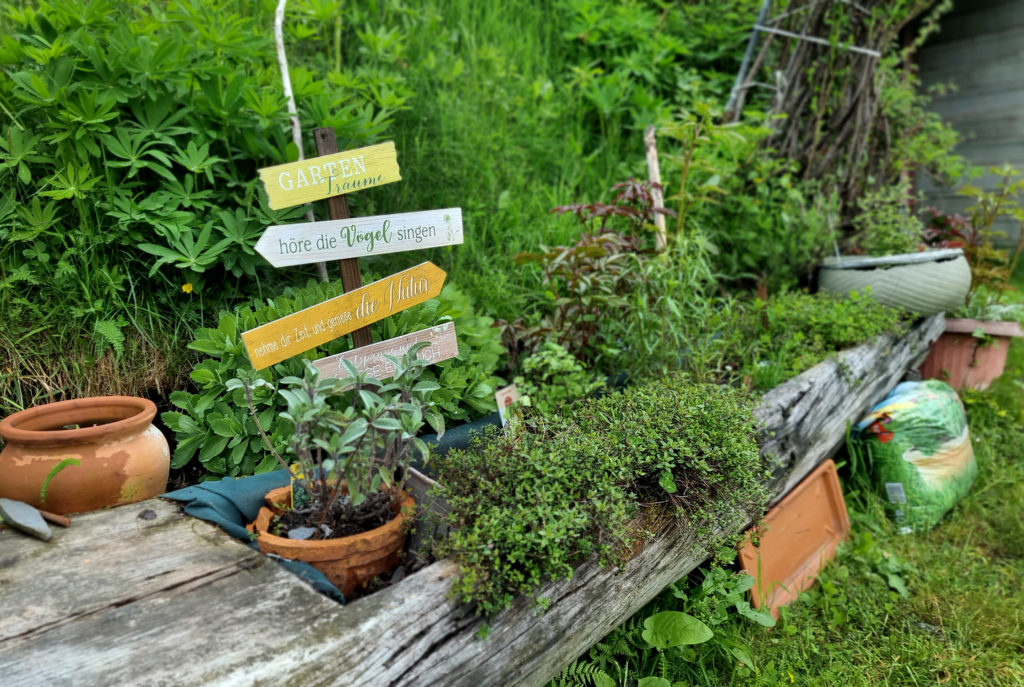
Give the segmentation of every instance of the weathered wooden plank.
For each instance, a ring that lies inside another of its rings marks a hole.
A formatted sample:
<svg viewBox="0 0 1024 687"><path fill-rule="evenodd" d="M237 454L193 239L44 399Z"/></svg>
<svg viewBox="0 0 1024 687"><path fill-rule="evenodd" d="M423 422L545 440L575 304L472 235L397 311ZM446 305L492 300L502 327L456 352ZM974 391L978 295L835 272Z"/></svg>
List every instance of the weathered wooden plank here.
<svg viewBox="0 0 1024 687"><path fill-rule="evenodd" d="M488 639L475 638L483 622L447 598L455 564L443 560L376 594L338 607L271 564L248 570L251 552L200 522L177 517L177 528L194 532L172 548L145 530L134 534L140 557L171 558L145 564L155 570L175 569L175 562L225 556L227 564L198 567L166 587L140 576L112 579L99 604L76 600L64 615L55 603L44 612L20 618L17 636L0 635L0 673L10 685L66 682L73 676L75 685L140 684L466 685L541 685L666 586L700 564L706 554L693 544L692 534L668 521L622 570L602 568L590 560L577 567L572 578L548 584L539 592L550 600L549 610L540 617L524 597L491 621ZM781 496L842 441L848 421L855 421L919 360L944 327L941 314L919 323L905 338L883 337L826 362L766 394L757 412L765 432L764 450L774 456L773 490ZM75 596L66 589L90 588L94 579L61 549L0 530L0 559L19 563L3 567L5 606L35 604L58 585L66 599ZM71 529L55 533L56 546L79 537L78 563L89 551L90 529L131 534L139 510L158 502L81 517ZM22 561L31 560L38 577L64 564L67 576L34 582L24 578ZM109 554L128 560L124 538L113 538ZM738 515L719 527L733 533L745 525ZM170 526L176 517L162 505L158 511ZM145 594L134 587L153 583Z"/></svg>
<svg viewBox="0 0 1024 687"><path fill-rule="evenodd" d="M112 518L107 511L73 516L72 528L55 532L54 539L47 543L22 537L11 537L0 550L0 586L18 590L20 603L0 616L0 642L60 622L66 618L89 614L124 600L126 593L140 598L162 589L217 574L235 565L252 566L259 561L259 553L243 546L241 552L223 549L224 532L208 523L181 517L178 506L161 501L151 500L142 504L125 506ZM82 580L89 580L87 594L76 586Z"/></svg>
<svg viewBox="0 0 1024 687"><path fill-rule="evenodd" d="M243 675L253 661L272 660L284 646L283 660L302 650L318 616L336 610L337 605L313 591L299 579L209 523L182 516L178 505L154 499L137 504L76 516L70 529L57 531L51 543L43 543L6 530L0 531L0 575L4 612L0 617L0 673L4 686L52 684L205 684L221 673Z"/></svg>
<svg viewBox="0 0 1024 687"><path fill-rule="evenodd" d="M844 440L848 422L855 422L899 382L907 370L916 368L924 359L931 343L943 332L945 318L940 314L924 320L903 337L884 335L871 342L832 358L767 393L756 413L764 432L761 444L762 455L774 456L775 466L771 485L778 499L789 491Z"/></svg>

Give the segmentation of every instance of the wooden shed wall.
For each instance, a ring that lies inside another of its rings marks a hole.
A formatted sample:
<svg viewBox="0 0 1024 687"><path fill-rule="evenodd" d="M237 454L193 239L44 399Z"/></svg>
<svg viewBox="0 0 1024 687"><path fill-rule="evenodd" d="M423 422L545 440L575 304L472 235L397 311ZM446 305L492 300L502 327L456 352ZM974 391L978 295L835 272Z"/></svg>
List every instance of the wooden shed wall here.
<svg viewBox="0 0 1024 687"><path fill-rule="evenodd" d="M952 11L941 18L940 29L919 52L918 61L922 83L927 87L951 83L956 90L935 97L932 109L960 133L962 140L956 150L972 164L986 167L1008 164L1024 170L1024 0L956 0ZM918 183L926 195L926 203L948 212L961 212L969 203L968 199L956 196L953 189L938 187L923 177ZM1006 241L1015 240L1018 230L1016 223L1002 219L999 227L1010 235ZM972 182L991 188L995 176L988 175Z"/></svg>

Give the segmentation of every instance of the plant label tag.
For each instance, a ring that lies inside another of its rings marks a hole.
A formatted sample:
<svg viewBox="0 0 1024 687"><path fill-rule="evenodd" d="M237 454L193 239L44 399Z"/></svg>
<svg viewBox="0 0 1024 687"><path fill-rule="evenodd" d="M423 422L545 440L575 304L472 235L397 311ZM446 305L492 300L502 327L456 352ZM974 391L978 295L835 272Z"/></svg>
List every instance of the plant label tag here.
<svg viewBox="0 0 1024 687"><path fill-rule="evenodd" d="M394 142L390 141L381 144L260 169L259 174L267 194L269 208L280 209L386 184L401 180Z"/></svg>
<svg viewBox="0 0 1024 687"><path fill-rule="evenodd" d="M335 220L269 226L255 246L255 250L275 267L281 267L415 250L463 243L462 211L459 207L438 210Z"/></svg>
<svg viewBox="0 0 1024 687"><path fill-rule="evenodd" d="M509 407L519 399L520 395L515 384L511 384L498 390L495 394L500 420L503 427L507 424Z"/></svg>
<svg viewBox="0 0 1024 687"><path fill-rule="evenodd" d="M415 343L426 342L430 345L418 351L418 356L432 364L456 357L458 352L455 324L448 322L405 335L313 361L323 378L344 378L349 375L342 365L342 360L349 360L354 364L359 372L366 372L376 379L383 380L392 377L395 371L394 364L383 356L390 355L400 359Z"/></svg>
<svg viewBox="0 0 1024 687"><path fill-rule="evenodd" d="M254 368L262 369L435 297L439 294L447 274L430 261L416 266L243 333L242 339Z"/></svg>

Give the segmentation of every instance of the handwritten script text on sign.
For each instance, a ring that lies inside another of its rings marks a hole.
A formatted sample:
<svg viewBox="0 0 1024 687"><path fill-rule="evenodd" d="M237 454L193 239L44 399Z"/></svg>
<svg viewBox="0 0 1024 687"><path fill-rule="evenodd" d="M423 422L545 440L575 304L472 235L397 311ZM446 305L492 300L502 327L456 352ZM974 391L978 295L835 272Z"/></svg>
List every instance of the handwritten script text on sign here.
<svg viewBox="0 0 1024 687"><path fill-rule="evenodd" d="M260 169L259 173L267 194L270 209L280 209L401 180L394 141L381 144Z"/></svg>
<svg viewBox="0 0 1024 687"><path fill-rule="evenodd" d="M254 368L262 369L437 296L440 292L447 274L429 261L421 264L342 295L243 333L242 339Z"/></svg>
<svg viewBox="0 0 1024 687"><path fill-rule="evenodd" d="M383 356L390 355L400 359L414 344L425 341L429 344L418 352L418 357L432 364L455 357L458 353L455 325L449 322L401 336L314 361L313 365L318 368L323 378L343 378L349 375L341 363L342 359L351 361L360 372L366 372L376 379L387 379L393 376L395 371L394 364Z"/></svg>
<svg viewBox="0 0 1024 687"><path fill-rule="evenodd" d="M272 226L268 227L255 246L256 251L275 267L281 267L444 246L461 244L464 240L461 208L448 208L439 210Z"/></svg>

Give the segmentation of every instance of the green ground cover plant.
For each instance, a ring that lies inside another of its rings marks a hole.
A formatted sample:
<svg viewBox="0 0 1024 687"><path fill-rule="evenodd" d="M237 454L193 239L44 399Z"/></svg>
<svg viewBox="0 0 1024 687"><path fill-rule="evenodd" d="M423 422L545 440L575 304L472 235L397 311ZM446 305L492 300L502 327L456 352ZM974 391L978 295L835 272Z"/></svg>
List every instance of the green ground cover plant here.
<svg viewBox="0 0 1024 687"><path fill-rule="evenodd" d="M852 292L846 297L825 293L790 292L773 297L766 301L754 300L739 316L736 329L731 333L736 347L743 352L743 359L737 365L753 388L765 391L814 366L839 351L881 334L901 335L907 331L911 323L908 315L897 309L882 306L864 293Z"/></svg>
<svg viewBox="0 0 1024 687"><path fill-rule="evenodd" d="M491 433L465 451L453 451L435 460L440 494L450 504L453 532L441 545L441 553L453 556L461 568L453 593L488 616L507 606L516 595L533 592L545 581L570 576L574 565L593 555L606 564L622 563L630 545L648 535L640 521L633 520L647 507L659 508L699 533L700 546L712 546L717 539L712 530L725 519L760 511L766 497L762 485L765 473L757 450L751 400L743 393L726 387L693 384L675 375L575 403L572 414L548 415L528 412L508 434Z"/></svg>

